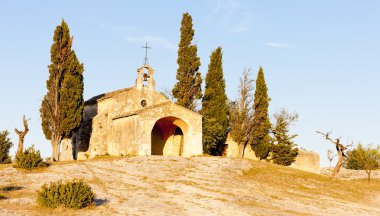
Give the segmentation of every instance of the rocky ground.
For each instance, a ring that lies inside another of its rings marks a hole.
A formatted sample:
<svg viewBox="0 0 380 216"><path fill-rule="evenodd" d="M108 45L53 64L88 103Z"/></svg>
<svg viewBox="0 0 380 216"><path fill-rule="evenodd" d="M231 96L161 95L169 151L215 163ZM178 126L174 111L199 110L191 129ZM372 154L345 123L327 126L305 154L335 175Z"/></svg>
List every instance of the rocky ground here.
<svg viewBox="0 0 380 216"><path fill-rule="evenodd" d="M359 179L363 179L368 178L368 175L365 170L354 170L341 168L340 173L339 171L338 177L339 179L350 180ZM321 169L321 174L330 176L332 172L334 168L335 167L328 168L327 167ZM370 175L371 179L380 179L380 170L373 170Z"/></svg>
<svg viewBox="0 0 380 216"><path fill-rule="evenodd" d="M27 172L16 169L9 165L0 165L0 191L6 198L0 200L0 215L124 215L255 215L380 215L380 179L375 179L369 183L364 180L331 180L325 176L305 172L264 162L252 161L244 159L238 159L211 157L196 157L188 158L151 156L147 157L112 158L108 157L88 161L66 162L57 163L45 169L31 172ZM72 179L81 177L90 184L96 194L95 205L81 210L72 210L63 208L51 209L40 207L35 204L35 190L39 189L44 183L61 179Z"/></svg>

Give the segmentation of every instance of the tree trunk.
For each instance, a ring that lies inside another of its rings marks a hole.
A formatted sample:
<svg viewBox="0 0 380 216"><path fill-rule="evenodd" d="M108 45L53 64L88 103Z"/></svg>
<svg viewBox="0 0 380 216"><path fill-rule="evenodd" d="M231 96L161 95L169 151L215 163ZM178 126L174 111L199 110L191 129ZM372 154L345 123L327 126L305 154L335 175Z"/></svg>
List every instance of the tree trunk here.
<svg viewBox="0 0 380 216"><path fill-rule="evenodd" d="M366 170L367 176L368 174L368 179L367 179L369 183L370 181L371 170Z"/></svg>
<svg viewBox="0 0 380 216"><path fill-rule="evenodd" d="M18 154L23 152L23 148L24 138L23 136L19 135L19 139L17 153Z"/></svg>
<svg viewBox="0 0 380 216"><path fill-rule="evenodd" d="M239 146L239 158L243 158L244 156L244 152L246 145L244 141L243 143L239 143L238 148Z"/></svg>
<svg viewBox="0 0 380 216"><path fill-rule="evenodd" d="M60 136L55 135L52 135L51 143L52 145L52 161L59 161L60 147L61 141L59 137Z"/></svg>
<svg viewBox="0 0 380 216"><path fill-rule="evenodd" d="M331 175L331 178L334 179L335 179L337 174L338 174L343 163L343 153L340 151L338 151L338 161Z"/></svg>
<svg viewBox="0 0 380 216"><path fill-rule="evenodd" d="M23 117L24 131L20 131L16 128L15 127L15 131L19 137L18 147L17 152L16 154L24 152L23 151L23 147L24 139L29 130L27 122L25 115Z"/></svg>

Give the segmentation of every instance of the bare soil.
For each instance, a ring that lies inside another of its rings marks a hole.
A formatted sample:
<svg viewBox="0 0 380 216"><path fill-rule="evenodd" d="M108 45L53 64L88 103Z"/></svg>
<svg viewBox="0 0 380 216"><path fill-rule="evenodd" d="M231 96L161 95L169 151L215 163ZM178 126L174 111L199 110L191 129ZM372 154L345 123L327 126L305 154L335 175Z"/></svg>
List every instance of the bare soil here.
<svg viewBox="0 0 380 216"><path fill-rule="evenodd" d="M373 179L369 184L365 179L345 180L330 180L327 176L309 173L268 163L243 159L238 159L214 157L194 157L190 158L150 156L148 157L104 157L87 161L62 162L56 163L47 168L30 172L16 169L9 165L0 165L0 194L4 195L6 199L0 199L0 215L49 215L53 214L64 215L147 215L248 215L380 215L380 179ZM82 178L90 184L96 194L95 205L81 210L75 210L62 208L52 209L37 206L35 202L35 191L40 188L43 184L63 179L70 180L74 178Z"/></svg>
<svg viewBox="0 0 380 216"><path fill-rule="evenodd" d="M348 180L363 179L367 178L368 180L368 175L365 170L354 170L342 168L341 169L338 175L336 176L340 179ZM370 179L380 179L380 170L372 170L370 175ZM330 176L334 168L334 167L327 168L327 167L321 169L321 174L323 174L329 176Z"/></svg>

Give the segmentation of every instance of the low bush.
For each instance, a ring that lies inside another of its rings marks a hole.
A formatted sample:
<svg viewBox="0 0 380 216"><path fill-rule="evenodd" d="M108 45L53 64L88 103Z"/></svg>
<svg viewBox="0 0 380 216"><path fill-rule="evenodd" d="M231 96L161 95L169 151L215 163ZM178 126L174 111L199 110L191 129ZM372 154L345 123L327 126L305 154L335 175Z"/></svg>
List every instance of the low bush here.
<svg viewBox="0 0 380 216"><path fill-rule="evenodd" d="M3 195L1 194L0 194L0 200L5 199L7 198Z"/></svg>
<svg viewBox="0 0 380 216"><path fill-rule="evenodd" d="M287 144L281 143L280 144L272 145L271 148L271 153L272 157L271 158L274 163L285 166L290 166L294 161L295 163L296 158L298 155L298 148L294 148L291 144Z"/></svg>
<svg viewBox="0 0 380 216"><path fill-rule="evenodd" d="M346 169L363 170L367 170L370 166L372 170L377 169L380 167L380 146L374 147L368 146L366 147L359 143L359 145L355 148L349 151L348 152L347 150L346 159L343 165Z"/></svg>
<svg viewBox="0 0 380 216"><path fill-rule="evenodd" d="M63 206L67 208L74 208L78 209L86 207L92 204L95 196L90 186L86 184L83 180L74 180L65 182L60 181L56 182L51 182L48 186L47 184L43 185L41 189L37 191L37 204L48 207L56 208L59 206Z"/></svg>
<svg viewBox="0 0 380 216"><path fill-rule="evenodd" d="M24 152L20 153L17 154L15 159L16 163L16 167L30 170L31 169L39 168L42 167L46 167L47 165L43 160L40 154L40 151L34 149L34 146L32 146L22 151Z"/></svg>

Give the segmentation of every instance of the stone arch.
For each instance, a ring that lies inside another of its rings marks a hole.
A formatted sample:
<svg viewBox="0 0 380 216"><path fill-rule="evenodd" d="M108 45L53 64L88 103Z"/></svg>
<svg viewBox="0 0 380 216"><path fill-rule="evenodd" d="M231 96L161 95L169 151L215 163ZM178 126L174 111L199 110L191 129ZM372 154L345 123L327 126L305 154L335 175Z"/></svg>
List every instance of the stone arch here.
<svg viewBox="0 0 380 216"><path fill-rule="evenodd" d="M182 155L185 146L187 141L188 128L188 124L186 122L179 118L171 116L167 116L169 117L164 117L157 120L154 125L151 131L151 155L177 156Z"/></svg>

